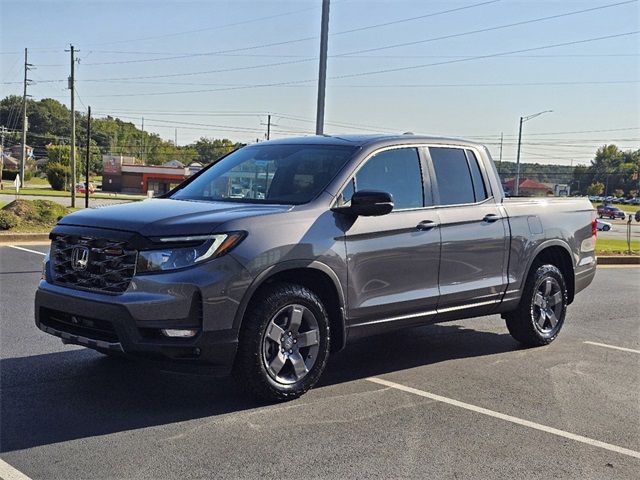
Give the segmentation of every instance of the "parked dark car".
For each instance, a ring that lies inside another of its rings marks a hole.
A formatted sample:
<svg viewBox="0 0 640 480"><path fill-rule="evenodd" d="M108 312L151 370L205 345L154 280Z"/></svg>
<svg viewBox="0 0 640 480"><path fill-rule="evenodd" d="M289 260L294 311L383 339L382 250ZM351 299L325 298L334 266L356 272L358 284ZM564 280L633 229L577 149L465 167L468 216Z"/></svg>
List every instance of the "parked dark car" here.
<svg viewBox="0 0 640 480"><path fill-rule="evenodd" d="M600 205L597 209L597 213L600 218L606 217L612 219L620 218L621 220L626 218L625 212L616 207L611 206L607 205Z"/></svg>
<svg viewBox="0 0 640 480"><path fill-rule="evenodd" d="M506 198L487 148L464 140L406 135L355 136L290 138L245 146L202 170L161 198L97 209L85 209L63 217L51 233L51 249L35 299L36 325L66 343L85 346L103 353L167 360L177 369L204 365L212 373L233 373L247 390L264 399L285 400L300 396L317 382L331 353L343 349L350 339L397 329L500 313L512 337L526 346L550 344L560 332L573 297L592 283L596 270L596 214L587 198ZM248 187L234 189L242 180Z"/></svg>
<svg viewBox="0 0 640 480"><path fill-rule="evenodd" d="M635 218L636 222L640 222L640 210L638 210L635 214Z"/></svg>

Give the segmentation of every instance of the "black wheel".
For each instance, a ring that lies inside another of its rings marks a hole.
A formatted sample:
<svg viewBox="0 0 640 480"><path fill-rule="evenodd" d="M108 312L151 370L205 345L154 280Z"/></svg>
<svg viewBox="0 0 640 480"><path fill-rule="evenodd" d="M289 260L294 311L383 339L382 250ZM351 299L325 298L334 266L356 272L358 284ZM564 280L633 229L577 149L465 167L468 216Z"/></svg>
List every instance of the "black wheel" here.
<svg viewBox="0 0 640 480"><path fill-rule="evenodd" d="M604 231L609 231L611 227L608 225L604 225L602 229Z"/></svg>
<svg viewBox="0 0 640 480"><path fill-rule="evenodd" d="M249 392L262 399L273 401L282 401L297 398L315 385L324 369L329 355L330 335L328 316L320 299L310 290L302 286L288 283L278 283L267 287L260 292L249 308L244 318L240 334L238 350L234 367L234 375Z"/></svg>
<svg viewBox="0 0 640 480"><path fill-rule="evenodd" d="M534 265L530 270L519 306L516 310L504 315L507 327L512 337L521 343L528 346L541 346L551 343L557 336L564 322L568 301L567 288L562 274L557 267L551 264Z"/></svg>

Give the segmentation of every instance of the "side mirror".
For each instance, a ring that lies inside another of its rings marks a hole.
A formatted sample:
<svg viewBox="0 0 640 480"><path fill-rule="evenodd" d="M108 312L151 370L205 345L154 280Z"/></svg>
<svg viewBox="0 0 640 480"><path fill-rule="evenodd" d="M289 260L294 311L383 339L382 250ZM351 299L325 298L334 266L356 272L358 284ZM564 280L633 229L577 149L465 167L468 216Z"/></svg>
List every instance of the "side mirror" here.
<svg viewBox="0 0 640 480"><path fill-rule="evenodd" d="M356 216L379 216L389 214L393 209L394 205L392 195L386 192L370 190L362 190L354 193L351 199L351 203L349 206L337 207L333 209L335 211Z"/></svg>

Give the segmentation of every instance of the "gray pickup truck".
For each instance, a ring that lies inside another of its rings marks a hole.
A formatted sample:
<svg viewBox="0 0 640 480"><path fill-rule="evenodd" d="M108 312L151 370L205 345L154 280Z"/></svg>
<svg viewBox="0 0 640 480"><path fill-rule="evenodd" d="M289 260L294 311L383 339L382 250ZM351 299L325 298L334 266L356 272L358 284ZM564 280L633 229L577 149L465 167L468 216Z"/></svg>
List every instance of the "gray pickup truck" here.
<svg viewBox="0 0 640 480"><path fill-rule="evenodd" d="M589 285L595 276L596 215L586 198L506 198L487 148L464 140L407 135L297 137L261 143L239 149L196 174L162 198L77 212L63 218L51 233L51 247L35 299L36 326L66 343L85 346L106 354L121 354L168 363L177 368L202 367L217 375L233 372L254 395L271 400L287 400L301 395L319 380L330 353L342 350L350 339L402 328L500 313L514 339L527 346L550 344L559 333L575 295Z"/></svg>

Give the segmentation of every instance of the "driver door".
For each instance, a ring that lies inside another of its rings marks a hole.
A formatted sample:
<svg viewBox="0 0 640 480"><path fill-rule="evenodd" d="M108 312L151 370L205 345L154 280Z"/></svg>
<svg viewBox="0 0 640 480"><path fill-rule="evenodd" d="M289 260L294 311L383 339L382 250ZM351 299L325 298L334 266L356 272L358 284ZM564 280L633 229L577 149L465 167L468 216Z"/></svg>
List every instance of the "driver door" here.
<svg viewBox="0 0 640 480"><path fill-rule="evenodd" d="M424 162L418 149L402 147L386 149L375 153L365 161L343 193L343 200L348 200L355 190L378 190L390 193L394 200L394 210L387 215L372 217L358 216L346 231L346 246L348 270L348 296L347 313L352 333L361 332L386 325L396 327L400 324L418 324L435 315L439 294L438 281L438 271L440 259L440 237L439 220L436 209L432 207L430 189L426 189L423 176Z"/></svg>

